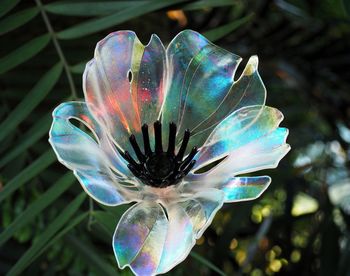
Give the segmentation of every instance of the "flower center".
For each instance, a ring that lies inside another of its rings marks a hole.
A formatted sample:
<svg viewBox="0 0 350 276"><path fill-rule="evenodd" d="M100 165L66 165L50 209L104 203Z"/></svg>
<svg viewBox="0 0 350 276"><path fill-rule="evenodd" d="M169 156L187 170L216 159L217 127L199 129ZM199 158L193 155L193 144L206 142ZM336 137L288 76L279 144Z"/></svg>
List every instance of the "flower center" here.
<svg viewBox="0 0 350 276"><path fill-rule="evenodd" d="M133 174L145 184L153 187L162 188L176 184L192 169L196 161L197 160L192 160L198 151L197 147L193 147L190 153L183 159L188 143L190 136L190 131L186 129L181 146L177 154L175 154L176 128L176 123L169 123L169 141L167 151L163 151L162 138L161 123L157 120L154 124L155 147L154 151L151 150L148 129L148 125L144 124L142 127L142 131L144 146L144 152L142 152L138 144L134 135L129 136L129 140L137 157L138 162L133 159L127 151L123 152L123 157L128 163L128 167Z"/></svg>

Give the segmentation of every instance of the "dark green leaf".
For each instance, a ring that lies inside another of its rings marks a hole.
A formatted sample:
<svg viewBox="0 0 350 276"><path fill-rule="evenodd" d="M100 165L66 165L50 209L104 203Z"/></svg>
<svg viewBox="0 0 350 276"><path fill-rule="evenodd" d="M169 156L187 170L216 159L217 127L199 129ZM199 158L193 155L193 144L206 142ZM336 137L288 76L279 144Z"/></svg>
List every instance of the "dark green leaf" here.
<svg viewBox="0 0 350 276"><path fill-rule="evenodd" d="M350 1L346 0L343 0L343 3L344 9L346 12L349 17L350 15Z"/></svg>
<svg viewBox="0 0 350 276"><path fill-rule="evenodd" d="M52 221L47 227L45 231L38 237L36 241L22 256L11 269L8 273L9 276L16 275L20 275L27 266L33 261L33 257L45 247L46 245L65 224L70 220L72 216L76 213L83 202L86 196L84 192L77 197L61 211L57 218Z"/></svg>
<svg viewBox="0 0 350 276"><path fill-rule="evenodd" d="M50 35L46 34L32 40L28 42L22 46L16 49L4 57L3 56L0 60L0 74L2 74L19 65L30 59L32 57L39 53L45 46L47 46L50 40Z"/></svg>
<svg viewBox="0 0 350 276"><path fill-rule="evenodd" d="M16 231L30 222L41 212L61 195L65 191L71 186L75 179L74 175L69 172L61 178L55 183L54 183L52 187L44 193L34 202L26 208L24 212L17 216L15 220L0 234L0 246L8 240Z"/></svg>
<svg viewBox="0 0 350 276"><path fill-rule="evenodd" d="M209 261L195 252L193 250L190 254L191 256L205 266L209 268L213 271L217 273L219 275L225 276L226 274L213 264Z"/></svg>
<svg viewBox="0 0 350 276"><path fill-rule="evenodd" d="M215 28L204 33L203 35L212 41L216 41L232 32L240 27L244 24L250 21L253 15L251 14L249 15L244 17L240 19L234 21L225 25Z"/></svg>
<svg viewBox="0 0 350 276"><path fill-rule="evenodd" d="M31 90L27 95L16 107L5 120L1 123L0 128L2 130L0 134L0 141L4 140L8 134L18 126L31 112L47 95L51 90L54 86L58 80L61 74L63 67L61 63L58 63L47 72L38 82Z"/></svg>
<svg viewBox="0 0 350 276"><path fill-rule="evenodd" d="M232 6L236 4L235 1L229 0L214 0L216 1L210 0L203 0L199 1L195 1L191 3L187 4L186 3L183 7L183 10L194 10L210 8L217 7L228 6Z"/></svg>
<svg viewBox="0 0 350 276"><path fill-rule="evenodd" d="M331 217L329 212L329 217L327 218L323 229L321 237L320 260L320 264L321 268L320 271L320 275L323 276L332 275L339 261L340 257L340 248L339 244L340 232L338 226L334 222ZM332 252L332 254L328 253Z"/></svg>
<svg viewBox="0 0 350 276"><path fill-rule="evenodd" d="M110 213L109 212L101 211L94 211L92 214L92 215L101 226L105 229L108 234L112 237L113 234L115 230L117 224L119 220L119 218L117 218Z"/></svg>
<svg viewBox="0 0 350 276"><path fill-rule="evenodd" d="M162 1L155 1L148 3L143 4L133 7L131 7L120 12L101 18L90 20L85 22L69 28L58 33L57 37L61 39L70 39L79 38L99 31L116 25L137 17L146 13L154 11L179 3L184 2L184 0L166 0Z"/></svg>
<svg viewBox="0 0 350 276"><path fill-rule="evenodd" d="M148 3L151 1L117 1L113 2L90 2L68 3L63 3L59 2L51 3L44 6L45 10L51 13L67 16L97 16L111 14L122 10L128 8L137 6L144 3Z"/></svg>
<svg viewBox="0 0 350 276"><path fill-rule="evenodd" d="M49 248L57 242L65 235L71 230L75 228L78 225L86 218L88 217L88 212L86 212L72 219L70 223L64 228L53 238L36 254L35 254L31 260L32 261L36 259L42 254Z"/></svg>
<svg viewBox="0 0 350 276"><path fill-rule="evenodd" d="M15 29L25 24L35 17L39 12L38 8L34 7L35 8L30 8L19 12L9 16L0 21L0 35L2 35Z"/></svg>
<svg viewBox="0 0 350 276"><path fill-rule="evenodd" d="M130 208L131 204L124 204L116 207L114 206L108 206L100 204L101 208L108 212L112 214L113 216L114 217L118 219L122 216L127 209Z"/></svg>
<svg viewBox="0 0 350 276"><path fill-rule="evenodd" d="M2 0L0 6L0 17L4 15L15 7L20 1L21 0Z"/></svg>
<svg viewBox="0 0 350 276"><path fill-rule="evenodd" d="M0 203L7 197L15 191L24 184L36 176L41 172L47 168L49 166L56 160L56 156L55 155L51 149L49 149L41 156L33 162L27 167L25 169L18 173L18 175L8 182L2 190L1 189L0 196Z"/></svg>
<svg viewBox="0 0 350 276"><path fill-rule="evenodd" d="M85 61L83 62L82 62L70 67L70 71L75 74L82 74L84 72L86 64L89 61Z"/></svg>
<svg viewBox="0 0 350 276"><path fill-rule="evenodd" d="M116 275L116 269L103 259L89 243L80 241L77 237L75 237L72 235L67 235L66 239L67 239L69 246L71 246L73 250L77 252L81 258L85 261L87 265L91 266L93 270L95 270L98 274L99 275L112 275L110 276Z"/></svg>
<svg viewBox="0 0 350 276"><path fill-rule="evenodd" d="M48 116L45 116L37 122L25 133L20 137L20 143L19 143L12 149L7 153L0 159L0 168L1 168L25 151L31 146L35 143L46 134L48 133L52 119L51 115L46 115Z"/></svg>

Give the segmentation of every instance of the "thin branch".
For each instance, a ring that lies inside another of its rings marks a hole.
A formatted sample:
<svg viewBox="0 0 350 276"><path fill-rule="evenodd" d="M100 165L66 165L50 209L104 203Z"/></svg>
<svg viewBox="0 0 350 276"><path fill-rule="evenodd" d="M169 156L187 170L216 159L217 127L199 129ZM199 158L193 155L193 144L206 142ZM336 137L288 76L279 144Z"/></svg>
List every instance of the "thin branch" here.
<svg viewBox="0 0 350 276"><path fill-rule="evenodd" d="M48 30L60 59L63 64L64 68L68 81L70 87L71 93L73 99L77 99L77 94L71 72L70 71L70 67L64 55L60 45L57 39L56 33L54 31L45 10L44 9L41 0L35 0L35 1L37 5L40 10L42 17Z"/></svg>
<svg viewBox="0 0 350 276"><path fill-rule="evenodd" d="M91 227L94 222L93 211L94 213L94 203L92 198L90 196L89 199L89 216L88 223L87 227L89 231L91 231Z"/></svg>

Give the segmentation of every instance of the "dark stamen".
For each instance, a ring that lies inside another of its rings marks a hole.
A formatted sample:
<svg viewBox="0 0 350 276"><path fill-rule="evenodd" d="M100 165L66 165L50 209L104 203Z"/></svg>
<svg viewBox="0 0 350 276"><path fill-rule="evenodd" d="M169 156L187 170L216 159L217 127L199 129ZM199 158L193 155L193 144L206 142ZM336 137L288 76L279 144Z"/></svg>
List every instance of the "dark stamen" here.
<svg viewBox="0 0 350 276"><path fill-rule="evenodd" d="M155 142L155 151L156 153L160 153L163 152L162 144L162 140L161 125L160 121L156 121L154 124L154 128Z"/></svg>
<svg viewBox="0 0 350 276"><path fill-rule="evenodd" d="M133 165L129 164L128 163L128 167L133 174L137 177L140 177L141 176L141 172L134 167Z"/></svg>
<svg viewBox="0 0 350 276"><path fill-rule="evenodd" d="M146 156L150 155L152 151L151 150L149 136L148 129L148 125L146 124L145 123L142 127L143 140L144 144L144 151Z"/></svg>
<svg viewBox="0 0 350 276"><path fill-rule="evenodd" d="M128 151L125 151L124 154L124 159L126 159L129 163L135 167L139 167L139 163L138 165L137 163L131 156Z"/></svg>
<svg viewBox="0 0 350 276"><path fill-rule="evenodd" d="M192 160L189 164L183 171L184 175L187 175L193 167L195 165L196 161L197 160Z"/></svg>
<svg viewBox="0 0 350 276"><path fill-rule="evenodd" d="M188 174L195 164L196 160L193 160L198 151L197 147L194 147L185 159L183 159L190 137L190 130L185 131L182 144L176 156L175 152L176 130L177 128L175 123L170 123L169 128L168 147L167 152L163 152L162 139L162 135L161 131L162 125L158 120L154 124L155 150L151 151L150 141L147 124L142 125L142 132L144 147L144 154L141 150L134 135L129 136L130 143L140 163L137 163L126 150L123 155L124 159L129 163L128 167L132 173L144 183L144 184L159 188L168 187L166 186L177 184L184 176Z"/></svg>
<svg viewBox="0 0 350 276"><path fill-rule="evenodd" d="M144 154L141 151L134 135L131 135L129 139L130 142L137 157L140 162L144 162L146 158Z"/></svg>
<svg viewBox="0 0 350 276"><path fill-rule="evenodd" d="M197 147L193 147L193 148L190 153L185 159L181 165L180 168L181 170L185 168L191 161L197 153L198 152Z"/></svg>
<svg viewBox="0 0 350 276"><path fill-rule="evenodd" d="M177 155L177 160L182 160L183 157L186 150L187 146L190 136L190 132L187 128L184 133L184 135L182 143Z"/></svg>
<svg viewBox="0 0 350 276"><path fill-rule="evenodd" d="M175 148L176 132L176 124L172 122L169 125L169 136L168 149L167 151L169 155L174 155Z"/></svg>

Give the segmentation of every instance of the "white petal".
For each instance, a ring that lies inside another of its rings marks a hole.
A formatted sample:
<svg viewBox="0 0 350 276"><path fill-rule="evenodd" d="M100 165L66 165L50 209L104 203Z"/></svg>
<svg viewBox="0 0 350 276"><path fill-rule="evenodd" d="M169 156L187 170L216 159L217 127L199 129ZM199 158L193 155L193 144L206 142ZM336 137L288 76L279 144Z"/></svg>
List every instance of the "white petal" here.
<svg viewBox="0 0 350 276"><path fill-rule="evenodd" d="M195 244L196 240L200 237L210 224L216 213L221 207L223 203L223 192L215 189L206 189L186 199L171 204L165 205L168 214L169 222L168 230L161 260L156 273L164 273L168 271L186 258Z"/></svg>
<svg viewBox="0 0 350 276"><path fill-rule="evenodd" d="M85 103L81 102L69 102L60 105L54 110L53 115L54 119L50 132L50 142L60 162L73 171L83 187L88 194L100 203L108 205L118 205L127 202L136 198L136 193L130 191L117 184L122 180L127 181L130 173L125 163L120 156L118 152L114 150L106 135L101 130L98 125L89 112ZM98 144L87 134L75 126L68 120L76 119L85 124L94 134L100 143Z"/></svg>
<svg viewBox="0 0 350 276"><path fill-rule="evenodd" d="M279 128L269 134L264 136L257 140L250 143L231 152L229 156L218 165L207 173L207 177L225 177L253 172L266 169L276 168L281 159L287 154L290 149L289 145L285 143L286 138L288 134L288 130L284 128Z"/></svg>
<svg viewBox="0 0 350 276"><path fill-rule="evenodd" d="M190 219L186 213L183 209L176 205L166 206L168 217L168 230L166 234L166 238L163 246L163 250L158 268L157 269L157 274L164 273L168 271L181 262L186 258L191 250L195 243L195 239L194 235L193 226Z"/></svg>
<svg viewBox="0 0 350 276"><path fill-rule="evenodd" d="M186 183L184 190L189 193L193 193L200 190L208 188L215 188L222 191L224 194L224 202L226 203L243 201L252 200L258 198L267 188L271 182L271 178L268 176L244 177L230 177L225 180L222 179L222 177L216 177L218 178L208 176L207 178L203 177L202 179Z"/></svg>
<svg viewBox="0 0 350 276"><path fill-rule="evenodd" d="M279 123L283 120L283 115L276 109L270 107L250 106L241 109L231 115L218 125L208 139L198 154L198 158L194 170L195 172L216 161L226 157L223 161L209 171L201 174L192 174L186 177L187 182L195 179L199 180L205 177L219 177L223 180L236 175L243 173L251 172L263 169L276 167L281 158L289 151L290 147L286 143L286 138L288 134L288 130L284 128L278 128Z"/></svg>

